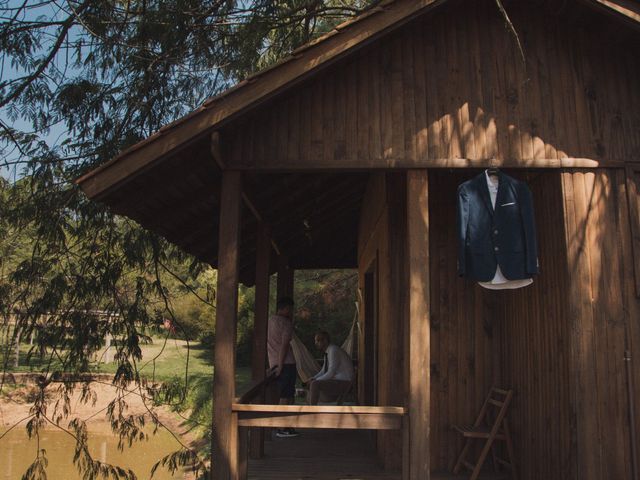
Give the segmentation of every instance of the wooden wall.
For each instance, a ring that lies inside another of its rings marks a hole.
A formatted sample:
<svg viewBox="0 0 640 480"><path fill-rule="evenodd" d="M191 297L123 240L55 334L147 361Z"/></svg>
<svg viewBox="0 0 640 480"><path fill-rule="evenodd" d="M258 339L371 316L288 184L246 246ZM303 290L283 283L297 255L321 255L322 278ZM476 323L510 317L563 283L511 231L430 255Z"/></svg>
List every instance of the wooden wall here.
<svg viewBox="0 0 640 480"><path fill-rule="evenodd" d="M526 181L533 192L541 273L535 279L533 285L518 290L493 292L490 300L496 341L499 345L500 385L514 389L514 398L508 416L515 443L515 455L519 468L520 478L525 480L546 479L575 479L575 456L572 434L575 425L571 406L570 337L567 296L568 277L566 248L564 234L563 202L560 172L539 172L514 175Z"/></svg>
<svg viewBox="0 0 640 480"><path fill-rule="evenodd" d="M429 174L431 310L431 459L433 472L452 469L462 444L459 434L452 429L453 424L472 424L497 374L494 363L498 348L488 302L488 292L473 282L457 276L456 207L456 189L459 184L477 174L469 172L450 172L432 169Z"/></svg>
<svg viewBox="0 0 640 480"><path fill-rule="evenodd" d="M509 164L559 166L561 158L585 158L608 162L629 160L640 153L640 72L638 32L607 15L592 11L576 1L546 2L546 9L538 2L510 2L506 5L523 42L527 63L525 68L493 0L453 0L371 44L222 129L224 154L230 167L258 169L303 168L377 168L431 166L467 166L490 158Z"/></svg>
<svg viewBox="0 0 640 480"><path fill-rule="evenodd" d="M566 291L569 311L570 373L568 379L571 383L575 413L575 440L577 479L631 479L631 458L628 392L624 356L625 348L631 351L634 388L634 402L636 413L640 406L638 386L640 375L637 358L640 353L639 302L634 288L633 259L639 252L632 252L626 181L624 169L566 172L562 174L569 277L568 287ZM635 432L640 431L640 424L636 423Z"/></svg>
<svg viewBox="0 0 640 480"><path fill-rule="evenodd" d="M404 173L390 174L378 173L372 175L364 198L359 231L358 257L360 286L364 295L364 276L368 267L373 264L377 265L377 337L377 405L405 406L404 329L407 315L401 269L404 262L402 246L406 240L405 229L401 222L406 217L404 205L397 205L405 198L403 191L406 186ZM402 464L402 433L398 431L381 431L376 433L378 454L382 464L388 469L399 469ZM359 356L360 372L364 371L364 351L363 336L360 336ZM367 318L367 313L361 303L361 319ZM359 379L359 392L363 392L362 372ZM369 325L361 324L361 330L367 329Z"/></svg>
<svg viewBox="0 0 640 480"><path fill-rule="evenodd" d="M634 361L640 341L640 305L635 288L633 248L624 168L592 171L554 171L526 170L506 172L527 182L533 193L537 225L541 271L531 287L508 291L486 291L473 282L456 277L455 203L456 187L479 171L431 170L429 176L431 315L431 471L443 471L451 468L462 442L450 425L471 423L491 385L495 384L514 389L515 395L509 414L521 479L631 479L631 450L625 350L629 350ZM392 256L403 228L391 225L403 207L394 203L394 190L399 190L396 173L371 175L360 222L359 257L362 283L366 267L377 257L379 277L379 355L378 393L380 405L403 405L403 392L398 381L397 366L403 362L401 337L406 316L399 280L403 273ZM378 447L382 461L389 467L398 467L400 442L392 435L378 437ZM640 412L640 369L632 362L635 409ZM636 431L640 431L640 424L636 414Z"/></svg>

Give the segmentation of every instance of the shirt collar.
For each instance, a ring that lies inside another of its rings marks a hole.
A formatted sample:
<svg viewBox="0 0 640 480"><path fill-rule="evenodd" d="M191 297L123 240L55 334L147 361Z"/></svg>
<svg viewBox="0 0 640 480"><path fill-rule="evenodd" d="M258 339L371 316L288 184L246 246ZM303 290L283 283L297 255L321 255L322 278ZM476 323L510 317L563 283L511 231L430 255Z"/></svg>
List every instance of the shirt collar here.
<svg viewBox="0 0 640 480"><path fill-rule="evenodd" d="M488 173L488 170L485 170L485 177L487 184L487 188L488 186L489 190L497 191L499 184L497 185L494 184L491 180Z"/></svg>

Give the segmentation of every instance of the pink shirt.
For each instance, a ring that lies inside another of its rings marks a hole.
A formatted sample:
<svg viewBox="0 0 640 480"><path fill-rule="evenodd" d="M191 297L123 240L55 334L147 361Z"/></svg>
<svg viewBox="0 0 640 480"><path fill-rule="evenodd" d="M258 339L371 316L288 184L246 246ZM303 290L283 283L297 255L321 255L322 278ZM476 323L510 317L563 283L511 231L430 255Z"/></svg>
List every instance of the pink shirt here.
<svg viewBox="0 0 640 480"><path fill-rule="evenodd" d="M284 360L284 364L295 364L295 360L290 343L293 332L293 326L292 322L289 318L274 314L269 318L268 325L268 332L267 347L268 357L270 368L279 364L279 358L281 347L286 342L287 350Z"/></svg>

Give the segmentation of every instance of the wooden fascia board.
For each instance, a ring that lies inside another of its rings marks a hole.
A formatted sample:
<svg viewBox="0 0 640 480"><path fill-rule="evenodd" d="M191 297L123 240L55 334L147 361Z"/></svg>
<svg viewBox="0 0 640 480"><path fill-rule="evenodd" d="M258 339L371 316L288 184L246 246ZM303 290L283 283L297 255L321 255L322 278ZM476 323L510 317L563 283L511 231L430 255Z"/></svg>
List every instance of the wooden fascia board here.
<svg viewBox="0 0 640 480"><path fill-rule="evenodd" d="M595 2L621 15L622 15L635 22L640 23L640 5L633 5L629 2L608 0L595 0Z"/></svg>
<svg viewBox="0 0 640 480"><path fill-rule="evenodd" d="M640 5L636 5L627 0L578 0L579 3L591 8L596 11L602 13L627 25L636 30L640 30Z"/></svg>
<svg viewBox="0 0 640 480"><path fill-rule="evenodd" d="M399 27L421 13L427 7L434 7L448 0L410 0L390 3L379 14L371 15L342 29L306 50L274 68L258 74L231 91L214 100L177 122L170 128L166 127L156 134L156 138L151 138L103 165L76 180L86 195L92 199L154 162L167 156L181 146L208 131L218 127L252 107L259 105L281 91L292 86L341 58L346 54L373 41L386 33L388 29Z"/></svg>

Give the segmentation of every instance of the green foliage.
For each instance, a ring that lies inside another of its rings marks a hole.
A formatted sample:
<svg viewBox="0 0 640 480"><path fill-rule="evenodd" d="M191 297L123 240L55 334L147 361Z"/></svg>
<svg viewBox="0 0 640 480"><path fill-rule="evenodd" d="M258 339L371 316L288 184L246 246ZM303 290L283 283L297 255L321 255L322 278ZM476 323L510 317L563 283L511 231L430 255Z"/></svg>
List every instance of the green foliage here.
<svg viewBox="0 0 640 480"><path fill-rule="evenodd" d="M316 270L296 272L295 281L295 297L296 301L295 328L298 335L312 353L314 346L313 338L315 333L320 330L328 331L332 342L340 346L348 335L356 311L357 273L352 270Z"/></svg>
<svg viewBox="0 0 640 480"><path fill-rule="evenodd" d="M1 2L0 49L4 68L0 84L0 170L5 177L13 172L13 182L0 178L0 320L3 331L3 371L10 369L12 347L22 339L34 337L25 358L42 375L37 387L42 391L54 380L68 374L78 375L92 369L92 359L101 352L107 333L113 337L115 350L114 381L123 391L129 384L148 387L142 354L152 332L162 331L166 318L180 338L215 342L215 273L154 234L143 230L132 221L115 216L102 205L86 200L74 182L77 177L116 156L121 151L183 115L252 71L277 61L293 49L376 1L294 0L244 2L211 0L139 0L111 2L100 0L41 1L37 2ZM340 324L353 314L347 300L334 293L324 294L310 285L313 295L298 305L306 312L299 326L306 340L318 323L339 336ZM240 291L239 363L247 364L251 342L253 292L249 289ZM128 418L115 407L110 411L115 432L134 440L137 419ZM45 423L49 400L37 394L29 427L34 436ZM126 479L128 473L106 469L84 457L81 449L78 466L84 476L99 472ZM46 478L46 455L39 449L27 474L32 478ZM68 395L62 395L61 407L51 415L68 412ZM332 311L323 294L343 305ZM167 464L188 457L178 455Z"/></svg>

